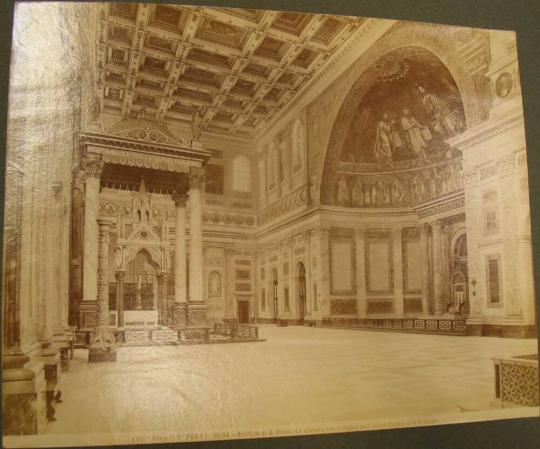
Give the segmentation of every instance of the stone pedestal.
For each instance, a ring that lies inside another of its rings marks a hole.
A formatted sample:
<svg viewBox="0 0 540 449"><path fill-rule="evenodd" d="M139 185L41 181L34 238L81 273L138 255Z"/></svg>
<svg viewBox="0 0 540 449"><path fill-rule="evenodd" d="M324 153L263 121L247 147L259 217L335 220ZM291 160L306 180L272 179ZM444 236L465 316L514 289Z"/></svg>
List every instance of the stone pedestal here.
<svg viewBox="0 0 540 449"><path fill-rule="evenodd" d="M175 301L174 308L174 327L176 328L185 327L187 324L187 303L176 303Z"/></svg>
<svg viewBox="0 0 540 449"><path fill-rule="evenodd" d="M180 341L193 341L204 342L209 340L210 327L207 322L207 314L208 306L203 302L191 302L186 305L185 310L186 324L178 327L178 333Z"/></svg>
<svg viewBox="0 0 540 449"><path fill-rule="evenodd" d="M74 337L72 329L68 328L60 331L56 331L53 336L53 340L55 345L60 352L61 368L62 371L69 371L69 362L71 358L72 354L72 350L73 342Z"/></svg>
<svg viewBox="0 0 540 449"><path fill-rule="evenodd" d="M198 326L207 324L207 315L208 307L206 303L202 302L189 302L186 307L187 323L188 326Z"/></svg>
<svg viewBox="0 0 540 449"><path fill-rule="evenodd" d="M89 363L99 362L116 361L116 342L112 330L108 328L99 327L101 328L96 328L92 337L92 341L89 348L89 357L88 359Z"/></svg>
<svg viewBox="0 0 540 449"><path fill-rule="evenodd" d="M210 328L207 326L190 326L178 330L178 337L181 342L208 342L209 340Z"/></svg>
<svg viewBox="0 0 540 449"><path fill-rule="evenodd" d="M21 353L3 354L2 393L3 435L22 435L35 434L44 431L46 424L46 383L43 363L29 363L29 358Z"/></svg>
<svg viewBox="0 0 540 449"><path fill-rule="evenodd" d="M47 409L46 414L48 421L55 421L55 411L54 404L57 402L61 402L61 392L59 388L59 375L61 368L61 353L57 346L49 342L43 343L40 355L36 357L36 361L43 363L46 383L46 405Z"/></svg>

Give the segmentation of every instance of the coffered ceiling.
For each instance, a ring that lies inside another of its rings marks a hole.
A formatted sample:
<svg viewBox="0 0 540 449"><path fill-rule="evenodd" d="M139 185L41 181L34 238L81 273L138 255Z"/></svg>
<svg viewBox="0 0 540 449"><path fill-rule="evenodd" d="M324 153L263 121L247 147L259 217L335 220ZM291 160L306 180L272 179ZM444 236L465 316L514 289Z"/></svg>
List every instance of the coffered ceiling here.
<svg viewBox="0 0 540 449"><path fill-rule="evenodd" d="M283 108L307 81L315 75L332 53L348 39L364 22L363 18L261 10L122 3L101 4L98 45L97 83L100 111L129 117L144 109L148 118L188 125L195 111L202 116L203 129L212 132L243 137L251 137Z"/></svg>

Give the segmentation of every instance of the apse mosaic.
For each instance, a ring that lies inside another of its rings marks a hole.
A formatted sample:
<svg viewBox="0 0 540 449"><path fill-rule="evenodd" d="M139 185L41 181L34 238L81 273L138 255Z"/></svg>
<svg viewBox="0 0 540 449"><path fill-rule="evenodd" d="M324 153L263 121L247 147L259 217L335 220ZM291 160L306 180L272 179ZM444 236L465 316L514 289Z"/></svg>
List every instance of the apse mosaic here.
<svg viewBox="0 0 540 449"><path fill-rule="evenodd" d="M387 164L407 160L427 161L449 148L445 140L463 131L465 127L465 119L460 95L457 87L449 72L439 60L423 51L409 48L403 55L389 54L374 65L377 75L376 80L358 106L347 135L341 156L341 161Z"/></svg>

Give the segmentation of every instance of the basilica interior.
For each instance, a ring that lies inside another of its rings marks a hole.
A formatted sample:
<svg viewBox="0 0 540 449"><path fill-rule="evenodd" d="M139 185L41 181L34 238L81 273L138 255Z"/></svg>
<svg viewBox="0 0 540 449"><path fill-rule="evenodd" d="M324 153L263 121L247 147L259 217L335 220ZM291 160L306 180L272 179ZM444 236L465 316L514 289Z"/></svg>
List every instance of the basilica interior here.
<svg viewBox="0 0 540 449"><path fill-rule="evenodd" d="M10 74L4 257L3 408L11 423L5 430L17 434L39 433L44 419L53 420L63 370L68 370L73 347L88 347L88 363L115 361L122 345L208 344L217 339L259 340L257 326L360 329L404 333L529 338L536 336L526 149L515 33L378 19L244 9L132 3L17 5Z"/></svg>

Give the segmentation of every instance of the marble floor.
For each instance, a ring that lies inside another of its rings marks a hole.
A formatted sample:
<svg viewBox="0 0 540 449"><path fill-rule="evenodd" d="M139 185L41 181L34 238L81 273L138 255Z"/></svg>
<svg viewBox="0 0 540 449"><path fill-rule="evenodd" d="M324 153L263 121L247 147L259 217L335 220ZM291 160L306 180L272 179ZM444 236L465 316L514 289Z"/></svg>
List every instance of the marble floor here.
<svg viewBox="0 0 540 449"><path fill-rule="evenodd" d="M76 350L70 369L63 374L62 389L65 401L57 407L57 421L48 425L47 434L117 434L140 432L175 432L176 439L209 439L234 436L265 436L264 429L299 429L303 432L323 430L324 424L466 413L487 410L497 413L497 403L494 399L494 379L492 358L536 353L537 340L444 336L299 327L278 328L271 325L260 326L260 335L267 341L254 343L156 347L126 347L118 349L118 362L87 364L87 350ZM248 435L228 433L240 429L263 429L263 433Z"/></svg>

